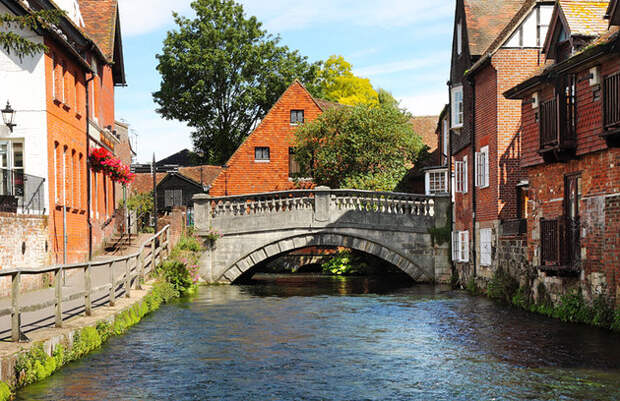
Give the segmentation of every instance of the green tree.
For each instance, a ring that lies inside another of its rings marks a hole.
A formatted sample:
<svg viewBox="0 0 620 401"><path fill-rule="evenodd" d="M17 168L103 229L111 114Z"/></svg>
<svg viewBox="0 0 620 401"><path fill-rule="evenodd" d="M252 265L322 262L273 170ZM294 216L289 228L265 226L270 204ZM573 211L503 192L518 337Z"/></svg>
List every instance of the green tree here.
<svg viewBox="0 0 620 401"><path fill-rule="evenodd" d="M18 57L31 56L47 51L47 47L42 43L38 43L27 38L16 32L16 30L30 30L34 31L40 28L48 29L57 24L65 13L60 10L42 10L38 11L32 11L28 14L22 15L16 15L9 13L0 14L0 45L8 54L15 53Z"/></svg>
<svg viewBox="0 0 620 401"><path fill-rule="evenodd" d="M410 165L416 161L419 153L423 148L423 143L420 137L414 133L407 114L401 112L398 108L386 105L381 106L360 104L353 107L334 108L327 111L312 122L302 126L295 132L296 157L306 175L312 177L316 185L326 185L332 188L351 188L384 191L393 190L405 175Z"/></svg>
<svg viewBox="0 0 620 401"><path fill-rule="evenodd" d="M127 200L127 208L131 211L135 212L137 221L139 226L139 230L142 231L149 223L149 218L153 210L153 192L147 192L145 193L133 193Z"/></svg>
<svg viewBox="0 0 620 401"><path fill-rule="evenodd" d="M193 20L174 14L177 29L169 32L164 42L162 53L157 55L158 63L157 69L162 76L161 89L153 94L159 112L164 118L183 121L196 130L192 134L195 150L204 153L207 163L222 164L227 160L295 78L312 85L318 71L318 64L310 64L306 58L284 46L280 45L280 38L269 35L255 17L246 17L242 6L232 0L196 0L191 5L196 15Z"/></svg>
<svg viewBox="0 0 620 401"><path fill-rule="evenodd" d="M352 73L352 65L341 56L332 55L326 62L322 63L322 67L319 73L319 79L315 94L319 97L346 105L369 104L378 104L378 94L373 88L369 79L357 77Z"/></svg>

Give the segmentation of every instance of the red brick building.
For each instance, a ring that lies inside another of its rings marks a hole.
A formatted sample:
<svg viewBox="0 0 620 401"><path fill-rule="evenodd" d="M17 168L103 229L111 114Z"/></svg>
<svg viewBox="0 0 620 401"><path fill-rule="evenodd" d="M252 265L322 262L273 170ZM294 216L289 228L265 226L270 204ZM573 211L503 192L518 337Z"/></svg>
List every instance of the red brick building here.
<svg viewBox="0 0 620 401"><path fill-rule="evenodd" d="M292 179L300 170L294 158L293 149L293 133L299 124L312 121L328 108L340 106L334 103L314 98L299 81L295 81L283 94L256 128L236 151L225 165L223 170L215 180L209 193L213 196L235 195L268 192L292 189L300 186Z"/></svg>
<svg viewBox="0 0 620 401"><path fill-rule="evenodd" d="M617 306L620 295L620 132L620 50L619 32L618 23L618 2L597 1L581 2L560 0L555 7L544 51L551 64L506 92L506 98L522 100L522 149L521 166L526 170L529 181L529 207L527 242L527 259L538 273L533 288L542 282L551 294L561 294L572 288L580 287L587 299L606 296Z"/></svg>
<svg viewBox="0 0 620 401"><path fill-rule="evenodd" d="M525 211L518 203L526 181L525 172L521 169L520 102L503 98L502 93L537 70L545 62L541 51L553 7L547 3L533 0L517 1L457 1L451 80L451 136L454 179L453 189L454 207L453 258L463 281L471 276L491 278L498 265L497 249L500 245L500 238L506 235L520 235L522 226L516 220L524 217Z"/></svg>
<svg viewBox="0 0 620 401"><path fill-rule="evenodd" d="M50 50L45 56L47 85L49 196L50 205L49 228L53 259L56 263L86 260L103 245L104 237L111 235L114 229L113 219L116 208L116 187L109 177L88 169L88 155L92 149L103 147L115 154L122 147L120 139L114 132L114 86L125 85L119 12L116 0L78 0L78 16L67 25L78 40L78 46L60 43L55 36L46 36L45 42Z"/></svg>

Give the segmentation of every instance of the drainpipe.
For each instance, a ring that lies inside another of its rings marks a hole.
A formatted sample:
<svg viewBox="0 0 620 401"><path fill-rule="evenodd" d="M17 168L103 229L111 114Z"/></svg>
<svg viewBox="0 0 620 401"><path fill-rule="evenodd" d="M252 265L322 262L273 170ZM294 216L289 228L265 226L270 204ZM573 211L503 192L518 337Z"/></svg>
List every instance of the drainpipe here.
<svg viewBox="0 0 620 401"><path fill-rule="evenodd" d="M473 273L474 279L477 275L477 262L476 239L476 215L477 211L476 202L476 196L475 173L476 164L475 155L476 151L475 140L476 126L475 122L476 116L476 110L475 103L476 99L475 80L473 77L469 76L467 79L472 89L472 97L471 114L472 118L471 137L472 159L472 164L473 168L471 168L472 174L471 173L472 180L468 180L468 185L472 190L472 245Z"/></svg>
<svg viewBox="0 0 620 401"><path fill-rule="evenodd" d="M86 171L87 181L86 185L87 193L87 203L86 207L87 211L88 239L88 259L92 260L93 243L92 238L93 234L91 216L91 201L92 203L91 194L91 168L89 159L90 151L90 108L89 83L95 78L95 74L91 72L91 76L85 82L85 94L86 98L85 103L85 110L86 116L85 120L86 124L86 159L87 167Z"/></svg>

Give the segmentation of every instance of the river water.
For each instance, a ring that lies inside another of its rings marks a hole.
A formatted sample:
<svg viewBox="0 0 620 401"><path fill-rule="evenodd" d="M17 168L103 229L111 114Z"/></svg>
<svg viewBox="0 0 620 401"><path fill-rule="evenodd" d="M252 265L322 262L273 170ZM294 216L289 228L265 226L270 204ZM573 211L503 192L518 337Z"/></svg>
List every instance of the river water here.
<svg viewBox="0 0 620 401"><path fill-rule="evenodd" d="M112 339L99 351L63 369L48 379L19 391L17 400L317 400L507 400L512 399L563 400L620 400L620 335L584 326L563 324L557 321L496 304L486 299L430 286L412 285L403 279L348 278L260 275L253 285L205 287L192 299L165 306L130 330L127 335Z"/></svg>

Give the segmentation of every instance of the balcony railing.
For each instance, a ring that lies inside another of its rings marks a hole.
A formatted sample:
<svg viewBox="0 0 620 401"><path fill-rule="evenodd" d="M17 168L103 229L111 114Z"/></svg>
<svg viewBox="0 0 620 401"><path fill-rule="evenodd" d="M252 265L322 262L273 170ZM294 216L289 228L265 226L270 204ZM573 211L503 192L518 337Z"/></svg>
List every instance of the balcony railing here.
<svg viewBox="0 0 620 401"><path fill-rule="evenodd" d="M576 84L575 77L572 75L561 81L556 90L556 95L554 98L541 103L540 108L540 147L541 151L552 150L567 150L574 149L576 145Z"/></svg>
<svg viewBox="0 0 620 401"><path fill-rule="evenodd" d="M540 219L541 235L541 264L543 269L553 266L553 270L572 271L578 268L579 234L579 223L578 219L570 219L563 216L554 219Z"/></svg>
<svg viewBox="0 0 620 401"><path fill-rule="evenodd" d="M620 128L620 73L615 74L605 78L603 84L603 100L604 128L608 130L616 128Z"/></svg>
<svg viewBox="0 0 620 401"><path fill-rule="evenodd" d="M0 212L18 213L27 214L45 214L44 186L45 179L37 176L26 174L18 170L0 169Z"/></svg>
<svg viewBox="0 0 620 401"><path fill-rule="evenodd" d="M559 265L560 261L560 250L561 246L560 241L560 219L555 219L551 220L541 219L540 223L541 229L541 263L543 266L552 265Z"/></svg>

